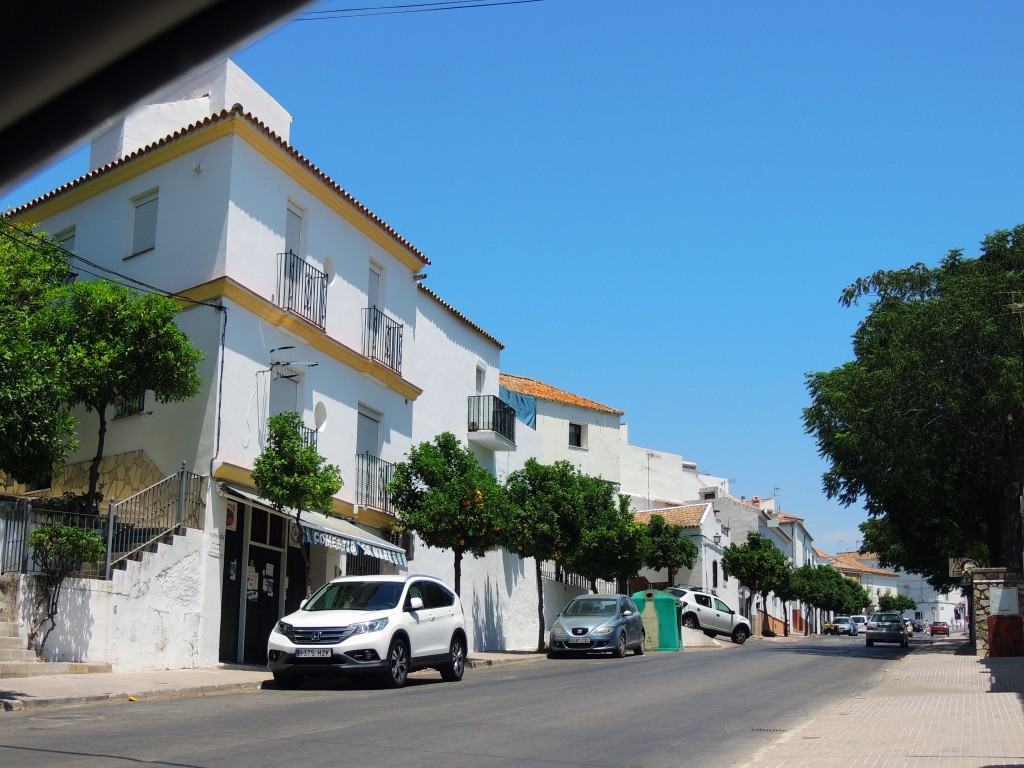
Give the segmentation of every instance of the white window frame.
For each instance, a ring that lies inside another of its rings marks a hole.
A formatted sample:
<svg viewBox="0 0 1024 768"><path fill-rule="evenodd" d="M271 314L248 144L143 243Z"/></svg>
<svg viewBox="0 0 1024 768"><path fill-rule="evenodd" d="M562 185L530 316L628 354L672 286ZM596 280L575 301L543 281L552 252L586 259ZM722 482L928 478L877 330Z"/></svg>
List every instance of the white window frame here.
<svg viewBox="0 0 1024 768"><path fill-rule="evenodd" d="M132 243L130 256L135 256L155 249L158 221L159 189L157 188L135 197L131 200L133 211ZM143 215L140 220L140 211Z"/></svg>

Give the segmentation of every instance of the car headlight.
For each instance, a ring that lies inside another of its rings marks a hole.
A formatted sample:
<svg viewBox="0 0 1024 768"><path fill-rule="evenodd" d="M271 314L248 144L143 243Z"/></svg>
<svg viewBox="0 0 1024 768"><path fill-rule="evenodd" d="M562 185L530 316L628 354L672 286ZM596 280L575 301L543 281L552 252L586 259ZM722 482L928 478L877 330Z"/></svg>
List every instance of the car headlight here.
<svg viewBox="0 0 1024 768"><path fill-rule="evenodd" d="M559 636L568 634L562 626L558 625L554 625L551 630L551 635L559 635Z"/></svg>
<svg viewBox="0 0 1024 768"><path fill-rule="evenodd" d="M360 634L380 631L386 627L388 623L388 618L384 617L354 625L354 634Z"/></svg>
<svg viewBox="0 0 1024 768"><path fill-rule="evenodd" d="M278 621L276 627L276 631L280 634L289 637L293 629L293 626L283 621Z"/></svg>
<svg viewBox="0 0 1024 768"><path fill-rule="evenodd" d="M615 630L615 626L605 625L592 630L592 633L598 635L606 635L611 633Z"/></svg>

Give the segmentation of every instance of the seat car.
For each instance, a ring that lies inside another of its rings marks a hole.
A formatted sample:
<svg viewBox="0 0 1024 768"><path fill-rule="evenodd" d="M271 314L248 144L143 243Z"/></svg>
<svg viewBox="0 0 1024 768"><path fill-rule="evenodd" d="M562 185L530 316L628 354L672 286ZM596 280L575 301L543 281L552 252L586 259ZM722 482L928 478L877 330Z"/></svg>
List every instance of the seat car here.
<svg viewBox="0 0 1024 768"><path fill-rule="evenodd" d="M944 621L934 621L929 626L929 632L931 636L940 635L949 636L950 632L948 623Z"/></svg>
<svg viewBox="0 0 1024 768"><path fill-rule="evenodd" d="M356 576L336 578L320 587L311 597L303 601L299 610L280 619L268 638L268 667L280 687L298 687L306 677L376 674L390 687L402 687L410 671L425 668L437 669L445 681L459 681L464 673L467 649L466 625L462 605L457 595L442 581L431 576L409 575L405 576Z"/></svg>
<svg viewBox="0 0 1024 768"><path fill-rule="evenodd" d="M569 653L609 652L616 657L623 657L630 648L637 656L645 652L645 634L641 614L632 599L625 595L582 595L575 598L565 607L551 627L549 638L549 659Z"/></svg>
<svg viewBox="0 0 1024 768"><path fill-rule="evenodd" d="M923 632L925 628L924 624L919 621L915 619L910 620L914 630L914 631L919 632Z"/></svg>
<svg viewBox="0 0 1024 768"><path fill-rule="evenodd" d="M681 622L684 627L701 630L709 636L728 635L737 644L743 644L751 635L751 629L749 621L716 596L701 591L689 589L681 596L677 596L682 610Z"/></svg>
<svg viewBox="0 0 1024 768"><path fill-rule="evenodd" d="M855 636L859 635L859 626L850 616L837 616L828 624L832 629L827 633L831 634Z"/></svg>
<svg viewBox="0 0 1024 768"><path fill-rule="evenodd" d="M906 648L909 644L909 637L906 627L901 616L896 613L876 612L869 617L865 627L866 644L869 648L877 642L892 642L897 643Z"/></svg>

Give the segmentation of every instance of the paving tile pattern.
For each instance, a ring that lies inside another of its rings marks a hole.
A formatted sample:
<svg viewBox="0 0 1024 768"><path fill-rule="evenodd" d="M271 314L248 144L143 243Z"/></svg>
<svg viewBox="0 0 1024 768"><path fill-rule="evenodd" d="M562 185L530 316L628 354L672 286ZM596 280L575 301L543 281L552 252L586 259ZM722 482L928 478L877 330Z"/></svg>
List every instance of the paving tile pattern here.
<svg viewBox="0 0 1024 768"><path fill-rule="evenodd" d="M983 659L968 655L955 655L949 646L943 652L922 650L892 663L880 684L865 694L837 704L798 729L785 734L746 763L744 768L825 768L830 766L888 768L985 768L989 766L1014 766L1024 768L1024 659Z"/></svg>

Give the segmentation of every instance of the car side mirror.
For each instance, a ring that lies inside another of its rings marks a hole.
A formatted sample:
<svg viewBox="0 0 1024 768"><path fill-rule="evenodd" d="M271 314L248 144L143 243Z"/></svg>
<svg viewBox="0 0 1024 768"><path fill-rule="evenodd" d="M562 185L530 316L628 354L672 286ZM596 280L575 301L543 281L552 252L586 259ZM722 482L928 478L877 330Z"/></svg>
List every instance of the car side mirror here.
<svg viewBox="0 0 1024 768"><path fill-rule="evenodd" d="M417 596L414 596L409 599L409 611L417 611L422 610L424 606L422 598Z"/></svg>
<svg viewBox="0 0 1024 768"><path fill-rule="evenodd" d="M633 611L629 609L627 609L623 611L622 616L624 617L628 617L632 615L633 615Z"/></svg>
<svg viewBox="0 0 1024 768"><path fill-rule="evenodd" d="M308 598L304 598L300 601L299 608L300 609L301 609L305 607L305 606L308 602Z"/></svg>

